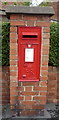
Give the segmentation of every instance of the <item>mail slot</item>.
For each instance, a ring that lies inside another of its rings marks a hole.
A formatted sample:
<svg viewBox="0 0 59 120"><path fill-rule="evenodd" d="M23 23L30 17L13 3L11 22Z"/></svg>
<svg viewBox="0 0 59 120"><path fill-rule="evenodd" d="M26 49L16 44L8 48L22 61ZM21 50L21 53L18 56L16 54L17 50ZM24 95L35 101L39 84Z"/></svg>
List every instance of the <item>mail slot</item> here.
<svg viewBox="0 0 59 120"><path fill-rule="evenodd" d="M21 81L39 81L40 79L40 62L41 48L41 28L39 27L18 27L18 80Z"/></svg>
<svg viewBox="0 0 59 120"><path fill-rule="evenodd" d="M22 34L22 38L26 39L27 37L27 39L32 38L35 39L33 38L37 38L38 35L36 33L32 33L24 32ZM30 39L30 40L31 40L32 39Z"/></svg>

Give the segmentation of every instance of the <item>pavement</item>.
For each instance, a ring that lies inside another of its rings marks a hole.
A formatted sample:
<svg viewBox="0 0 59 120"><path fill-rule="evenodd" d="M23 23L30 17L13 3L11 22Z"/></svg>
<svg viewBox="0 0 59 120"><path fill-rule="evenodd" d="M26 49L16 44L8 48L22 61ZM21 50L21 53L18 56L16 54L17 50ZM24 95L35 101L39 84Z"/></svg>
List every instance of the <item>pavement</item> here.
<svg viewBox="0 0 59 120"><path fill-rule="evenodd" d="M26 117L22 116L17 116L17 114L13 115L13 114L10 109L10 106L4 107L3 110L2 115L2 119L0 120L59 120L59 105L52 103L50 104L46 104L44 109L44 113L43 115L41 111L41 114L39 114L36 116L37 115L33 116L24 116ZM6 110L6 108L7 108L7 109ZM16 112L17 112L17 111L16 110ZM40 113L40 112L39 111L39 113Z"/></svg>

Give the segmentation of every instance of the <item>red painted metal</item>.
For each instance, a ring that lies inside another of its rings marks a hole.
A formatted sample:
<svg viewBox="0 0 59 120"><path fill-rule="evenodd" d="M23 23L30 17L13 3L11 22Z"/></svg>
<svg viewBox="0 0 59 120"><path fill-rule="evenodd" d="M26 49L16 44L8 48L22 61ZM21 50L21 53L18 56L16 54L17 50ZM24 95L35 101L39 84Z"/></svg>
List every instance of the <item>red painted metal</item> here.
<svg viewBox="0 0 59 120"><path fill-rule="evenodd" d="M39 27L18 27L18 80L21 81L39 81L40 79L40 62L41 48L41 28ZM32 52L32 53L29 52L33 51ZM28 53L25 52L27 51ZM31 53L31 57L30 55Z"/></svg>

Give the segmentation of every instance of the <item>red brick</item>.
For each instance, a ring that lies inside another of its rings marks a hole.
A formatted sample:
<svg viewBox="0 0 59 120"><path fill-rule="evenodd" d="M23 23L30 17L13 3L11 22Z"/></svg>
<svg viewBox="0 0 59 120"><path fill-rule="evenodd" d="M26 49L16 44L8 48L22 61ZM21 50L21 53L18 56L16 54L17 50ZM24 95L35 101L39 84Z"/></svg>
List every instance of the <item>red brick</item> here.
<svg viewBox="0 0 59 120"><path fill-rule="evenodd" d="M16 80L17 80L14 76L14 80L13 77L10 78L12 78L10 84L11 87L16 87L17 85Z"/></svg>
<svg viewBox="0 0 59 120"><path fill-rule="evenodd" d="M27 21L27 26L34 26L34 22L32 21Z"/></svg>
<svg viewBox="0 0 59 120"><path fill-rule="evenodd" d="M1 80L3 76L2 76L2 72L0 72L0 84L2 84L2 80ZM1 86L1 85L0 85Z"/></svg>
<svg viewBox="0 0 59 120"><path fill-rule="evenodd" d="M50 25L50 22L38 22L37 20L36 25L36 26L47 27L51 26Z"/></svg>
<svg viewBox="0 0 59 120"><path fill-rule="evenodd" d="M57 75L57 82L59 86L59 77Z"/></svg>
<svg viewBox="0 0 59 120"><path fill-rule="evenodd" d="M17 70L17 67L15 66L10 66L10 70Z"/></svg>
<svg viewBox="0 0 59 120"><path fill-rule="evenodd" d="M24 100L24 96L18 96L18 100Z"/></svg>
<svg viewBox="0 0 59 120"><path fill-rule="evenodd" d="M57 84L57 80L51 80L53 79L50 80L48 75L48 85L53 84L57 85L55 84ZM49 72L48 73L49 75Z"/></svg>
<svg viewBox="0 0 59 120"><path fill-rule="evenodd" d="M56 68L55 66L55 68L58 72L59 74L59 67Z"/></svg>
<svg viewBox="0 0 59 120"><path fill-rule="evenodd" d="M24 91L24 87L23 86L19 86L18 90L19 88L19 91Z"/></svg>
<svg viewBox="0 0 59 120"><path fill-rule="evenodd" d="M59 79L59 72L57 70L57 76Z"/></svg>
<svg viewBox="0 0 59 120"><path fill-rule="evenodd" d="M2 97L7 96L8 98L8 93L6 89L5 91L1 91L4 93L2 93Z"/></svg>
<svg viewBox="0 0 59 120"><path fill-rule="evenodd" d="M10 27L10 32L17 32L17 27Z"/></svg>
<svg viewBox="0 0 59 120"><path fill-rule="evenodd" d="M42 70L42 76L46 76L48 73L48 71L46 70Z"/></svg>
<svg viewBox="0 0 59 120"><path fill-rule="evenodd" d="M48 33L50 32L50 28L48 27L44 27L43 30L44 34L45 33L49 32Z"/></svg>
<svg viewBox="0 0 59 120"><path fill-rule="evenodd" d="M44 109L44 106L42 105L38 105L40 104L36 105L38 104L34 105L33 104L32 109L36 110L34 109L40 109L38 110L43 109Z"/></svg>
<svg viewBox="0 0 59 120"><path fill-rule="evenodd" d="M47 16L43 16L43 21L49 21L50 17Z"/></svg>
<svg viewBox="0 0 59 120"><path fill-rule="evenodd" d="M45 44L49 45L49 39L43 39L43 44L44 44L47 45Z"/></svg>
<svg viewBox="0 0 59 120"><path fill-rule="evenodd" d="M58 67L53 67L53 72L57 72L58 71L59 73Z"/></svg>
<svg viewBox="0 0 59 120"><path fill-rule="evenodd" d="M49 33L45 33L44 35L43 33L43 38L45 39L49 39L50 38L50 34Z"/></svg>
<svg viewBox="0 0 59 120"><path fill-rule="evenodd" d="M42 86L47 86L47 81L41 81L40 84Z"/></svg>
<svg viewBox="0 0 59 120"><path fill-rule="evenodd" d="M39 96L35 96L34 99L35 100L46 100L46 97Z"/></svg>
<svg viewBox="0 0 59 120"><path fill-rule="evenodd" d="M34 92L33 90L33 92L29 92L25 91L26 92L19 92L20 95L38 95L38 92Z"/></svg>
<svg viewBox="0 0 59 120"><path fill-rule="evenodd" d="M40 92L40 95L45 96L47 95L47 92Z"/></svg>
<svg viewBox="0 0 59 120"><path fill-rule="evenodd" d="M44 50L48 50L49 49L49 45L44 44L43 47Z"/></svg>
<svg viewBox="0 0 59 120"><path fill-rule="evenodd" d="M42 59L42 64L43 66L48 65L48 61L43 61Z"/></svg>
<svg viewBox="0 0 59 120"><path fill-rule="evenodd" d="M53 66L49 66L48 68L49 72L52 72L53 70Z"/></svg>
<svg viewBox="0 0 59 120"><path fill-rule="evenodd" d="M25 96L25 100L31 100L31 96Z"/></svg>
<svg viewBox="0 0 59 120"><path fill-rule="evenodd" d="M10 99L14 100L18 97L16 96L12 96L11 94Z"/></svg>
<svg viewBox="0 0 59 120"><path fill-rule="evenodd" d="M10 38L17 38L17 33L10 33Z"/></svg>
<svg viewBox="0 0 59 120"><path fill-rule="evenodd" d="M48 55L49 54L49 50L44 50L43 48L42 55Z"/></svg>
<svg viewBox="0 0 59 120"><path fill-rule="evenodd" d="M16 96L10 96L10 104L13 105L16 103Z"/></svg>
<svg viewBox="0 0 59 120"><path fill-rule="evenodd" d="M49 57L48 55L42 55L42 59L43 57L42 61L48 61ZM47 51L48 51L48 50L47 49Z"/></svg>
<svg viewBox="0 0 59 120"><path fill-rule="evenodd" d="M11 60L10 63L10 65L17 65L18 62L15 60Z"/></svg>
<svg viewBox="0 0 59 120"><path fill-rule="evenodd" d="M38 86L40 87L34 87L34 90L37 91L47 91L47 87L42 87Z"/></svg>
<svg viewBox="0 0 59 120"><path fill-rule="evenodd" d="M2 96L2 100L5 100L3 101L8 100L9 100L9 96L5 95L6 96Z"/></svg>
<svg viewBox="0 0 59 120"><path fill-rule="evenodd" d="M54 95L50 96L48 96L48 99L53 99L53 100L57 97Z"/></svg>
<svg viewBox="0 0 59 120"><path fill-rule="evenodd" d="M16 81L18 79L16 77L10 76L10 81Z"/></svg>
<svg viewBox="0 0 59 120"><path fill-rule="evenodd" d="M16 87L17 89L16 85L17 87L17 82L14 80L13 82L11 78L10 86L12 87ZM16 80L17 80L17 79L16 78Z"/></svg>
<svg viewBox="0 0 59 120"><path fill-rule="evenodd" d="M52 88L57 88L57 83L56 85L54 84L50 84L49 87Z"/></svg>
<svg viewBox="0 0 59 120"><path fill-rule="evenodd" d="M43 21L43 16L39 16L41 15L37 16L37 20Z"/></svg>
<svg viewBox="0 0 59 120"><path fill-rule="evenodd" d="M17 54L17 50L15 49L10 49L10 54L12 55Z"/></svg>
<svg viewBox="0 0 59 120"><path fill-rule="evenodd" d="M56 92L57 89L55 88L50 88L52 87L48 88L48 91L54 92L52 91Z"/></svg>
<svg viewBox="0 0 59 120"><path fill-rule="evenodd" d="M23 15L23 20L33 20L33 21L37 20L37 16L33 15Z"/></svg>
<svg viewBox="0 0 59 120"><path fill-rule="evenodd" d="M40 69L44 70L48 70L48 66L42 66L42 68Z"/></svg>
<svg viewBox="0 0 59 120"><path fill-rule="evenodd" d="M10 55L10 59L13 60L17 60L18 56L16 55Z"/></svg>
<svg viewBox="0 0 59 120"><path fill-rule="evenodd" d="M0 65L0 73L2 71L2 67Z"/></svg>
<svg viewBox="0 0 59 120"><path fill-rule="evenodd" d="M16 37L14 38L10 38L10 42L13 43L17 43L17 38Z"/></svg>
<svg viewBox="0 0 59 120"><path fill-rule="evenodd" d="M12 21L11 20L10 25L18 26L21 25L25 25L25 21Z"/></svg>
<svg viewBox="0 0 59 120"><path fill-rule="evenodd" d="M49 17L47 16L41 16L43 15L39 16L41 15L37 16L37 20L41 21L45 21L43 22L48 21L49 21Z"/></svg>
<svg viewBox="0 0 59 120"><path fill-rule="evenodd" d="M30 106L30 107L37 102L33 101L22 101L21 103L22 105L26 105L28 109L28 106Z"/></svg>
<svg viewBox="0 0 59 120"><path fill-rule="evenodd" d="M16 20L21 19L22 21L22 14L11 14L10 17L11 20Z"/></svg>
<svg viewBox="0 0 59 120"><path fill-rule="evenodd" d="M32 87L28 87L30 86L26 87L26 91L32 91Z"/></svg>
<svg viewBox="0 0 59 120"><path fill-rule="evenodd" d="M11 45L10 43L10 49L17 49L17 44L16 43L12 43Z"/></svg>
<svg viewBox="0 0 59 120"><path fill-rule="evenodd" d="M41 100L40 103L40 105L46 105L47 100L46 102L46 100Z"/></svg>
<svg viewBox="0 0 59 120"><path fill-rule="evenodd" d="M10 86L10 90L12 91L17 89L17 87L15 86Z"/></svg>
<svg viewBox="0 0 59 120"><path fill-rule="evenodd" d="M10 71L10 76L16 76L17 74L17 72L15 71Z"/></svg>
<svg viewBox="0 0 59 120"><path fill-rule="evenodd" d="M55 98L56 94L53 90L53 92L49 92L48 94L48 98L52 96L54 96Z"/></svg>
<svg viewBox="0 0 59 120"><path fill-rule="evenodd" d="M57 80L57 74L52 72L50 74L49 72L48 78L49 76L49 80Z"/></svg>
<svg viewBox="0 0 59 120"><path fill-rule="evenodd" d="M16 91L15 90L11 91L13 90L10 91L11 97L13 95L17 95Z"/></svg>
<svg viewBox="0 0 59 120"><path fill-rule="evenodd" d="M39 82L22 82L22 85L25 86L38 86L39 84Z"/></svg>

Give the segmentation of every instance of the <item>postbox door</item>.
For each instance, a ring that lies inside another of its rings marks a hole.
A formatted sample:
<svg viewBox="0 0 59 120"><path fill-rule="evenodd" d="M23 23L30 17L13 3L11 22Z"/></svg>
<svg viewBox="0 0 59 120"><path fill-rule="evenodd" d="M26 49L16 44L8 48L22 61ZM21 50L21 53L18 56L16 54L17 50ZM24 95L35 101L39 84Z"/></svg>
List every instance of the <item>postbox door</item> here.
<svg viewBox="0 0 59 120"><path fill-rule="evenodd" d="M20 51L20 53L19 62L20 60L19 69L20 67L19 72L19 80L23 81L22 80L24 81L25 80L31 81L32 79L32 81L37 80L35 81L39 80L39 63L40 65L39 60L39 45L33 45L21 44ZM27 47L30 46L32 47Z"/></svg>

